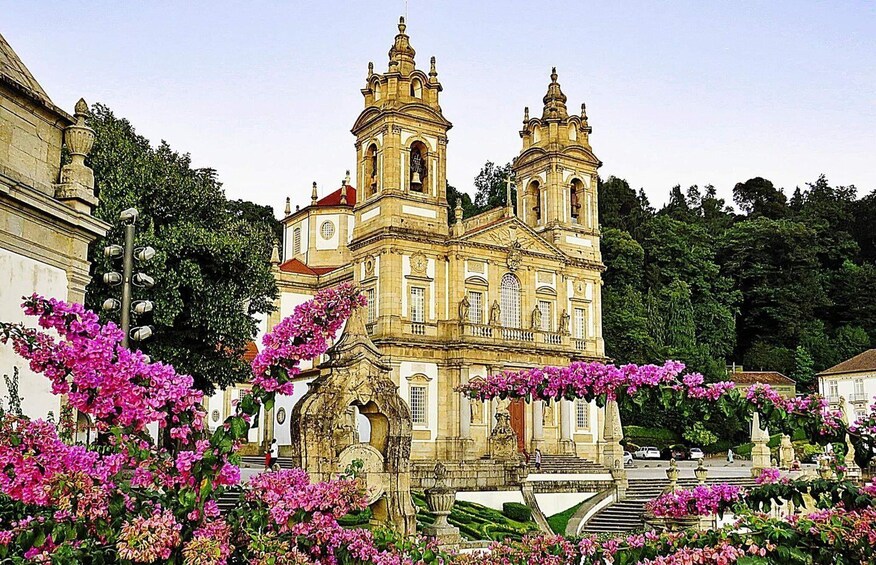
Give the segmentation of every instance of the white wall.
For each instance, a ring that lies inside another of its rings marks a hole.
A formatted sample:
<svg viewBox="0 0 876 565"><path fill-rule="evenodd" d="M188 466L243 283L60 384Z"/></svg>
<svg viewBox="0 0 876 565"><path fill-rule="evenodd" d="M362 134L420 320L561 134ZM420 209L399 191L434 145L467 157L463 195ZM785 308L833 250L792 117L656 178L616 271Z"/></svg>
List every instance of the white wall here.
<svg viewBox="0 0 876 565"><path fill-rule="evenodd" d="M338 249L340 245L340 216L336 214L329 214L325 215L319 215L314 217L315 227L314 225L315 248L318 250L331 250ZM327 239L323 238L321 232L322 224L327 221L331 222L334 226L334 231L331 238Z"/></svg>
<svg viewBox="0 0 876 565"><path fill-rule="evenodd" d="M20 306L23 296L29 296L35 292L50 298L67 299L68 280L65 271L0 248L0 320L7 322L23 322L30 327L37 327L34 316L25 316ZM11 344L0 345L0 375L7 374L12 375L14 366L19 368L19 396L23 398L22 407L25 414L34 418L44 418L50 410L57 420L60 414L60 397L52 394L49 379L31 371L28 366L28 362L14 352ZM0 395L5 405L7 392L5 382L0 382Z"/></svg>
<svg viewBox="0 0 876 565"><path fill-rule="evenodd" d="M544 515L548 517L568 509L592 497L596 493L578 492L572 492L568 493L538 493L534 494L539 507Z"/></svg>
<svg viewBox="0 0 876 565"><path fill-rule="evenodd" d="M521 490L508 490L506 491L459 491L456 496L457 500L474 503L498 510L502 511L502 505L507 502L516 502L521 504L525 504Z"/></svg>

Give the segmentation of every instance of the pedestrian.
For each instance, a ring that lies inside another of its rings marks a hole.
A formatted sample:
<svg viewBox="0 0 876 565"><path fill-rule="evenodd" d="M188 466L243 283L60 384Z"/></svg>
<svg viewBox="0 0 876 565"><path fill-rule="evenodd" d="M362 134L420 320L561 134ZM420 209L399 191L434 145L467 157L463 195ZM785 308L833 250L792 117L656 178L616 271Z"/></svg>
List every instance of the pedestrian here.
<svg viewBox="0 0 876 565"><path fill-rule="evenodd" d="M534 457L536 471L541 469L542 456L539 448L536 448L534 452Z"/></svg>
<svg viewBox="0 0 876 565"><path fill-rule="evenodd" d="M273 470L278 461L279 447L276 439L273 439L271 445L269 454L270 458L270 462L269 469Z"/></svg>
<svg viewBox="0 0 876 565"><path fill-rule="evenodd" d="M734 454L732 448L730 448L729 450L728 448L727 459L728 463L731 463L731 465L734 461Z"/></svg>

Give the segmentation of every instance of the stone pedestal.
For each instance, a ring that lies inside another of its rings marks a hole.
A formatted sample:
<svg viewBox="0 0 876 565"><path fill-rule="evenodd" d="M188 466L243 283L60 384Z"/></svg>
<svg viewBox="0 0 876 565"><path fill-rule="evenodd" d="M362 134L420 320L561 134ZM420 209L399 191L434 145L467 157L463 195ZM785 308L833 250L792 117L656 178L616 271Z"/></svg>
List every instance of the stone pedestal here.
<svg viewBox="0 0 876 565"><path fill-rule="evenodd" d="M754 411L752 419L751 441L753 445L751 457L752 464L751 469L751 477L759 477L763 470L771 466L770 450L767 444L769 439L768 431L761 428L758 413Z"/></svg>
<svg viewBox="0 0 876 565"><path fill-rule="evenodd" d="M620 443L623 438L622 427L619 408L616 401L607 401L604 411L603 442L601 456L601 463L610 469L614 469L618 464L623 468L623 448Z"/></svg>
<svg viewBox="0 0 876 565"><path fill-rule="evenodd" d="M510 417L507 412L501 411L495 414L496 424L489 439L489 457L497 459L511 459L517 457L517 436L510 424Z"/></svg>
<svg viewBox="0 0 876 565"><path fill-rule="evenodd" d="M646 512L643 518L646 529L653 529L658 531L673 532L681 532L693 529L703 532L710 531L717 527L715 516L697 516L691 515L680 517L656 517L652 514Z"/></svg>

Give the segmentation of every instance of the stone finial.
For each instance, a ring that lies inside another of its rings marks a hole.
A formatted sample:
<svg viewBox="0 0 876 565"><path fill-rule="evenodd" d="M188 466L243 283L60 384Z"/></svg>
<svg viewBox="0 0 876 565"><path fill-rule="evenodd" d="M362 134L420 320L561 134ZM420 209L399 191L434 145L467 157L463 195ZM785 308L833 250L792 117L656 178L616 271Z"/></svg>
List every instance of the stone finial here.
<svg viewBox="0 0 876 565"><path fill-rule="evenodd" d="M349 185L351 180L350 169L346 170L345 179L344 181L345 185Z"/></svg>
<svg viewBox="0 0 876 565"><path fill-rule="evenodd" d="M554 119L558 118L563 119L567 118L568 114L566 104L567 98L557 81L558 77L555 66L553 68L550 76L551 80L547 92L543 99L544 104L543 119Z"/></svg>
<svg viewBox="0 0 876 565"><path fill-rule="evenodd" d="M462 198L458 198L456 204L454 211L454 216L456 221L458 222L462 221L464 212L461 201L462 201Z"/></svg>
<svg viewBox="0 0 876 565"><path fill-rule="evenodd" d="M414 70L415 66L414 62L415 52L409 41L409 37L405 34L406 26L404 17L400 17L398 27L399 32L396 36L392 47L389 52L390 68L390 72L400 72L405 75L409 75Z"/></svg>
<svg viewBox="0 0 876 565"><path fill-rule="evenodd" d="M312 189L311 200L312 204L316 204L317 200L318 200L317 185L316 181L314 181L312 185Z"/></svg>
<svg viewBox="0 0 876 565"><path fill-rule="evenodd" d="M514 215L513 211L512 194L511 187L512 183L510 175L505 178L506 190L506 216L510 217Z"/></svg>
<svg viewBox="0 0 876 565"><path fill-rule="evenodd" d="M285 205L285 209L284 211L287 216L292 213L291 212L291 198L287 196L286 198Z"/></svg>
<svg viewBox="0 0 876 565"><path fill-rule="evenodd" d="M433 80L436 76L437 78L436 62L436 58L437 57L433 56L430 59L430 70L429 75Z"/></svg>
<svg viewBox="0 0 876 565"><path fill-rule="evenodd" d="M529 108L527 105L524 109L524 122L528 122L530 118L529 109Z"/></svg>
<svg viewBox="0 0 876 565"><path fill-rule="evenodd" d="M369 62L368 65L368 76L369 80L373 75L374 73L373 71L374 67L374 63L373 62Z"/></svg>
<svg viewBox="0 0 876 565"><path fill-rule="evenodd" d="M279 246L276 241L273 246L270 262L272 266L277 267L280 263L279 250Z"/></svg>
<svg viewBox="0 0 876 565"><path fill-rule="evenodd" d="M64 129L64 141L71 155L71 162L61 168L59 182L55 187L55 196L75 209L88 213L96 206L97 200L94 195L94 175L92 169L85 165L84 160L91 151L95 138L95 131L87 126L85 121L89 114L87 103L83 98L76 103L74 117L76 122Z"/></svg>
<svg viewBox="0 0 876 565"><path fill-rule="evenodd" d="M341 183L340 196L340 205L347 205L347 179L342 179Z"/></svg>
<svg viewBox="0 0 876 565"><path fill-rule="evenodd" d="M404 34L406 29L405 19L404 16L400 16L398 26L398 30L400 34Z"/></svg>
<svg viewBox="0 0 876 565"><path fill-rule="evenodd" d="M586 121L587 119L586 108L586 104L582 102L581 107L581 116L582 120Z"/></svg>

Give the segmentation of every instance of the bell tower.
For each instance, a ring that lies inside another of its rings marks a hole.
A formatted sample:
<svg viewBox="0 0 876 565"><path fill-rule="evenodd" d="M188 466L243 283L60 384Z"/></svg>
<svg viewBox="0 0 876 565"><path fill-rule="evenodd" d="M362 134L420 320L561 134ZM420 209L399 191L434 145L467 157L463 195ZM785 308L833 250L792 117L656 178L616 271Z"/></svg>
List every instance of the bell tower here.
<svg viewBox="0 0 876 565"><path fill-rule="evenodd" d="M551 73L547 92L543 99L544 106L541 117L530 117L528 106L524 111L523 127L520 133L524 145L513 166L518 189L517 193L518 215L523 221L573 257L600 260L598 224L597 185L597 168L602 164L592 151L589 140L591 130L583 103L580 115L570 115L566 106L567 96L562 92L555 67Z"/></svg>
<svg viewBox="0 0 876 565"><path fill-rule="evenodd" d="M443 86L438 82L435 58L431 58L430 71L426 73L416 67L415 52L406 33L406 26L403 16L399 21L397 34L390 50L388 68L385 73L375 73L373 63L369 63L365 87L361 90L366 105L350 131L356 136L358 201L355 210L355 238L391 226L447 235L446 172L447 132L453 125L444 118L438 99Z"/></svg>

